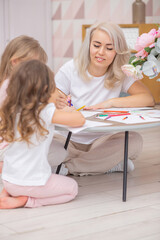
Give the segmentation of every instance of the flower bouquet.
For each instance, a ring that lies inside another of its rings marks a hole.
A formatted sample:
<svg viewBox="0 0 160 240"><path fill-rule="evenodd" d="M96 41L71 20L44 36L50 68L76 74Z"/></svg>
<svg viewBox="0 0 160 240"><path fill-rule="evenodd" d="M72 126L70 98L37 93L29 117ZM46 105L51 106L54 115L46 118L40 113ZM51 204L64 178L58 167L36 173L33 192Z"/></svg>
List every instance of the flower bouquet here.
<svg viewBox="0 0 160 240"><path fill-rule="evenodd" d="M143 33L142 35L138 37L135 46L135 50L138 52L133 56L130 57L129 64L127 64L122 66L122 70L127 76L131 76L135 78L136 80L141 79L143 78L143 74L147 76L151 79L157 76L160 72L160 27L158 30L154 29L147 33ZM156 80L160 82L160 79Z"/></svg>

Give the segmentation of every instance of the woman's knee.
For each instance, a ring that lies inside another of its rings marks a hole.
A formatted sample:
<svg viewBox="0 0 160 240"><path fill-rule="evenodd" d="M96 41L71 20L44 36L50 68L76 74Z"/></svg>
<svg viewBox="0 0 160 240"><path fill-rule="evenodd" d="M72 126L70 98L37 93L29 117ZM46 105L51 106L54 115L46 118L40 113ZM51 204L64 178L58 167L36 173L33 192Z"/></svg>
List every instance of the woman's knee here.
<svg viewBox="0 0 160 240"><path fill-rule="evenodd" d="M138 157L138 155L142 152L143 144L143 139L141 135L139 133L135 132L129 132L129 152L131 156L128 157L133 159L137 157Z"/></svg>

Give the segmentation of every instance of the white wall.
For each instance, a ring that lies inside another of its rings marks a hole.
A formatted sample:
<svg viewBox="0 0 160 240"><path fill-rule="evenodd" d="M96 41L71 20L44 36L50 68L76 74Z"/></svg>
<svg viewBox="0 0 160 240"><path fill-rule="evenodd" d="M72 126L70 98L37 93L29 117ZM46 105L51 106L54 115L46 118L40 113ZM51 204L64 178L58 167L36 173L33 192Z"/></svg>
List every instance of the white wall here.
<svg viewBox="0 0 160 240"><path fill-rule="evenodd" d="M48 56L48 65L52 68L52 33L51 10L51 0L0 0L0 43L1 41L0 48L0 53L1 55L5 47L9 41L17 36L22 34L31 36L38 40L43 48L44 48Z"/></svg>

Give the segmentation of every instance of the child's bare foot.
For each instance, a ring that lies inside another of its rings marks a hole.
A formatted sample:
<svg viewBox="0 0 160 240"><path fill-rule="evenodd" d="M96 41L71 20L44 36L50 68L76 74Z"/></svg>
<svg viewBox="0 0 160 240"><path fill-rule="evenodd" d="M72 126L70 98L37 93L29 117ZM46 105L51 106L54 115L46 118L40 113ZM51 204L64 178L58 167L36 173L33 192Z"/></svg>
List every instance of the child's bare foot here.
<svg viewBox="0 0 160 240"><path fill-rule="evenodd" d="M18 197L4 197L0 198L0 209L10 209L22 207L25 205L28 199L28 197L26 196L22 196Z"/></svg>
<svg viewBox="0 0 160 240"><path fill-rule="evenodd" d="M3 161L0 161L0 175L2 173Z"/></svg>
<svg viewBox="0 0 160 240"><path fill-rule="evenodd" d="M2 192L0 194L0 198L5 197L9 197L10 196L8 192L3 188Z"/></svg>

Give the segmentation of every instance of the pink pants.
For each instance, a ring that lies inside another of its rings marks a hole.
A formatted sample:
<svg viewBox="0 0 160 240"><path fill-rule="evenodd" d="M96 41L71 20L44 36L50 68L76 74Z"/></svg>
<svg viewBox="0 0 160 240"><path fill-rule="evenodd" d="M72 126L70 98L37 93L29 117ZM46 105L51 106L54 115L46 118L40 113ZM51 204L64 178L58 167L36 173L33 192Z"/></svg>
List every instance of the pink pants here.
<svg viewBox="0 0 160 240"><path fill-rule="evenodd" d="M4 187L7 192L12 196L14 197L21 196L28 196L28 200L25 206L26 207L30 207L30 208L43 206L47 205L58 204L64 203L70 201L75 198L78 192L78 187L77 182L73 179L68 177L55 174L52 174L45 185L43 186L22 186L13 184L3 180Z"/></svg>

